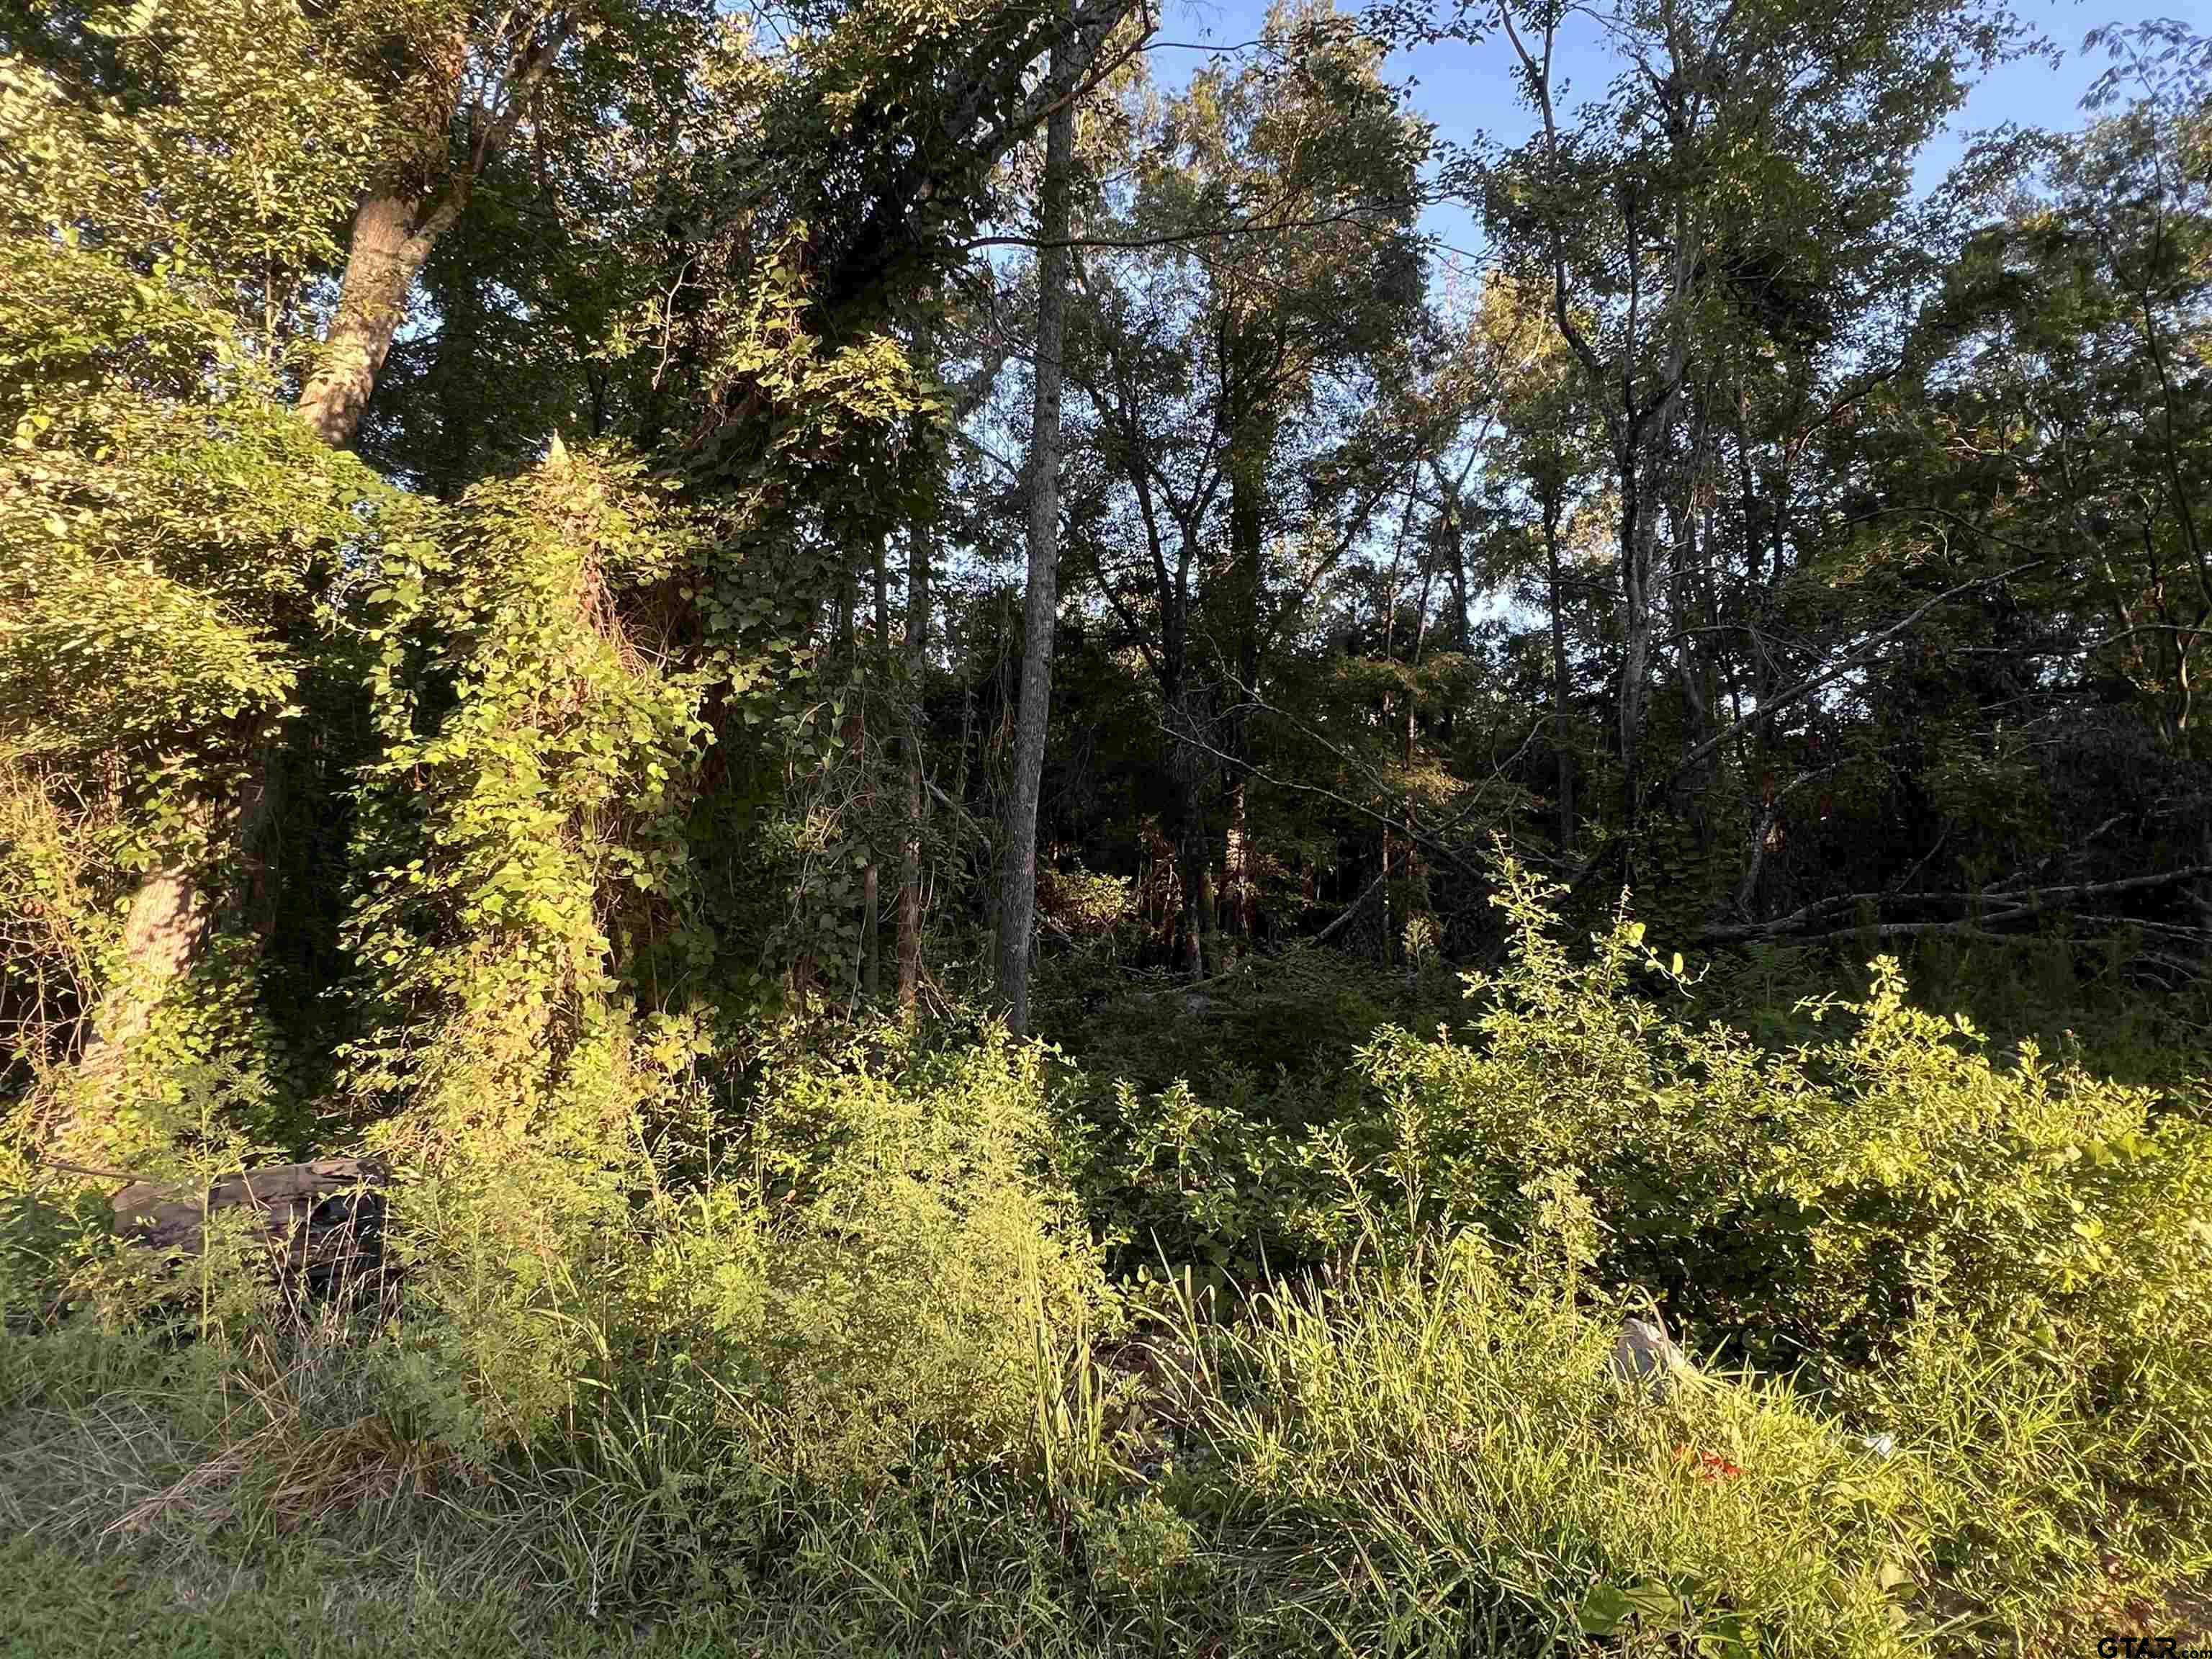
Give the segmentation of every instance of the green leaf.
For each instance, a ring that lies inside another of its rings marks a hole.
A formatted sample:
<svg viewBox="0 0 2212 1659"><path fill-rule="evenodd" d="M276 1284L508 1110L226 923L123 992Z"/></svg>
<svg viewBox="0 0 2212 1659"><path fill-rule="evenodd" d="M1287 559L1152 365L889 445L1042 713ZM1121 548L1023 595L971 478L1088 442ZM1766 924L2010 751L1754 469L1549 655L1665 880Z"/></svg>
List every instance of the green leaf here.
<svg viewBox="0 0 2212 1659"><path fill-rule="evenodd" d="M1756 1622L1750 1615L1739 1611L1720 1614L1705 1621L1697 1634L1698 1652L1721 1659L1737 1659L1737 1656L1750 1656L1758 1650L1758 1632Z"/></svg>
<svg viewBox="0 0 2212 1659"><path fill-rule="evenodd" d="M1626 1602L1641 1619L1650 1623L1670 1622L1679 1617L1682 1610L1680 1598L1668 1586L1657 1581L1645 1580L1632 1586L1623 1593Z"/></svg>
<svg viewBox="0 0 2212 1659"><path fill-rule="evenodd" d="M1577 1614L1580 1627L1586 1635L1601 1638L1613 1634L1634 1610L1626 1593L1608 1581L1599 1581L1587 1595Z"/></svg>

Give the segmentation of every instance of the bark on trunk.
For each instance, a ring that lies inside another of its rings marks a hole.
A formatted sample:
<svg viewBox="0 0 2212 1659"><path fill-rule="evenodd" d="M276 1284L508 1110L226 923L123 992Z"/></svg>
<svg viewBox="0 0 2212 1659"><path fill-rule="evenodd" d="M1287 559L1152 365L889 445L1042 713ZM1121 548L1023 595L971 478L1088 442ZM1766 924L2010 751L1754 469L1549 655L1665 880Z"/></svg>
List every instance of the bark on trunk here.
<svg viewBox="0 0 2212 1659"><path fill-rule="evenodd" d="M189 970L210 921L210 906L195 872L180 864L158 869L143 879L133 896L124 933L125 975L101 1000L82 1055L82 1068L88 1077L113 1075L131 1043L144 1035L167 988Z"/></svg>
<svg viewBox="0 0 2212 1659"><path fill-rule="evenodd" d="M1445 526L1451 562L1450 575L1454 607L1453 647L1462 657L1472 654L1468 621L1468 599L1463 523L1455 496L1446 515Z"/></svg>
<svg viewBox="0 0 2212 1659"><path fill-rule="evenodd" d="M1574 769L1568 744L1568 709L1571 689L1565 643L1559 538L1562 504L1555 495L1544 501L1544 520L1553 674L1553 723L1557 774L1557 801L1559 852L1565 855L1571 853L1577 831Z"/></svg>
<svg viewBox="0 0 2212 1659"><path fill-rule="evenodd" d="M870 1003L878 999L881 986L881 876L879 861L873 856L874 834L872 827L870 839L871 856L863 871L863 923L862 990ZM888 586L884 541L879 535L874 543L872 580L874 653L878 665L889 662L890 649ZM856 719L864 744L866 734L863 705L856 696ZM872 809L874 803L873 768L869 769L868 798Z"/></svg>
<svg viewBox="0 0 2212 1659"><path fill-rule="evenodd" d="M861 988L865 1000L872 1004L880 993L880 882L879 866L872 860L864 867L862 876L863 935L862 939Z"/></svg>
<svg viewBox="0 0 2212 1659"><path fill-rule="evenodd" d="M1421 878L1413 795L1413 777L1417 748L1417 699L1410 684L1405 693L1402 725L1402 757L1407 793L1403 811L1404 839L1403 872L1405 896L1400 935L1392 944L1402 960L1412 963L1407 933L1423 899L1418 885ZM1419 647L1417 642L1414 660L1419 661Z"/></svg>
<svg viewBox="0 0 2212 1659"><path fill-rule="evenodd" d="M458 203L451 198L418 222L421 204L407 197L381 192L370 196L356 211L338 306L300 398L298 410L325 442L336 448L351 447L405 309L408 295L439 237L458 215Z"/></svg>
<svg viewBox="0 0 2212 1659"><path fill-rule="evenodd" d="M1180 838L1176 861L1180 903L1178 945L1186 973L1193 981L1204 979L1206 973L1206 914L1211 903L1208 890L1208 856L1202 830L1187 827Z"/></svg>
<svg viewBox="0 0 2212 1659"><path fill-rule="evenodd" d="M1253 761L1249 709L1258 693L1264 620L1265 507L1268 470L1279 424L1271 409L1250 405L1237 422L1225 462L1230 487L1231 594L1237 685L1231 689L1223 736L1229 756L1231 823L1224 843L1224 878L1226 927L1241 937L1250 938L1253 908L1246 881L1244 778ZM1257 395L1249 383L1239 388L1238 398L1248 404ZM1252 356L1249 344L1236 356L1247 361Z"/></svg>
<svg viewBox="0 0 2212 1659"><path fill-rule="evenodd" d="M1623 655L1617 700L1619 749L1621 759L1624 823L1630 830L1635 829L1641 802L1641 742L1648 702L1653 623L1649 583L1658 519L1650 504L1640 500L1636 481L1632 477L1624 493L1624 513L1620 536L1620 560L1623 600Z"/></svg>
<svg viewBox="0 0 2212 1659"><path fill-rule="evenodd" d="M1065 311L1073 156L1073 107L1078 51L1075 40L1063 35L1052 47L1048 76L1053 99L1048 122L1045 166L1040 191L1040 238L1034 403L1029 478L1028 568L1024 644L1013 775L1005 818L1005 851L999 934L998 985L1009 1026L1016 1034L1026 1030L1031 937L1035 918L1036 822L1048 717L1054 636L1057 617L1058 498Z"/></svg>
<svg viewBox="0 0 2212 1659"><path fill-rule="evenodd" d="M227 814L204 800L193 810L210 846L228 846L236 859L228 897L220 901L209 879L221 866L220 859L204 866L173 858L145 876L133 894L122 939L122 972L105 991L94 1012L77 1064L86 1090L75 1097L70 1115L52 1126L52 1138L58 1152L93 1153L100 1150L85 1140L88 1118L104 1118L105 1109L94 1104L117 1087L129 1052L150 1030L155 1014L178 981L191 972L217 921L243 926L264 944L275 924L276 901L268 844L280 797L270 755L259 752Z"/></svg>
<svg viewBox="0 0 2212 1659"><path fill-rule="evenodd" d="M1618 706L1625 828L1632 835L1637 827L1643 798L1643 732L1648 711L1655 631L1651 586L1673 411L1683 388L1688 345L1680 307L1692 282L1692 252L1688 228L1679 210L1675 216L1665 325L1672 331L1654 398L1639 410L1631 392L1616 429L1622 510L1620 545L1624 608L1624 653Z"/></svg>
<svg viewBox="0 0 2212 1659"><path fill-rule="evenodd" d="M1255 932L1256 908L1250 868L1250 846L1245 781L1240 778L1231 786L1227 828L1224 833L1223 865L1229 927L1237 936L1249 940Z"/></svg>
<svg viewBox="0 0 2212 1659"><path fill-rule="evenodd" d="M918 516L909 531L906 641L908 696L915 703L902 740L907 793L906 836L902 847L897 941L897 1000L902 1018L910 1024L917 1012L921 961L922 892L922 829L925 794L919 699L921 678L927 659L927 635L930 605L928 539L926 525Z"/></svg>

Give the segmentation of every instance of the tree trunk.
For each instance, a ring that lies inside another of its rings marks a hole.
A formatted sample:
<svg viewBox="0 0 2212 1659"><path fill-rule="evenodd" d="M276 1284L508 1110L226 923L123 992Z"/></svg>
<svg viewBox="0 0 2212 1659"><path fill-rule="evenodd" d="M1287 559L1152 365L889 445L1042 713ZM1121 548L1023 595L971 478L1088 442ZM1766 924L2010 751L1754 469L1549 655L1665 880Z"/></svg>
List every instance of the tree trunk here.
<svg viewBox="0 0 2212 1659"><path fill-rule="evenodd" d="M1244 817L1244 781L1252 763L1250 711L1258 696L1264 623L1266 505L1268 470L1279 425L1272 409L1252 404L1255 393L1249 379L1241 376L1237 398L1247 405L1235 423L1224 463L1230 487L1231 601L1237 684L1231 690L1223 736L1229 757L1231 821L1224 844L1223 897L1226 929L1249 939L1253 916L1247 880L1249 850ZM1232 349L1241 359L1249 359L1250 350Z"/></svg>
<svg viewBox="0 0 2212 1659"><path fill-rule="evenodd" d="M1407 962L1411 963L1409 930L1422 900L1417 884L1421 879L1413 801L1413 772L1417 750L1417 698L1410 683L1404 695L1402 728L1402 759L1406 793L1403 813L1405 835L1402 867L1405 895L1400 934L1395 944ZM1417 641L1414 659L1418 663L1419 645Z"/></svg>
<svg viewBox="0 0 2212 1659"><path fill-rule="evenodd" d="M871 811L870 858L863 871L863 932L862 989L871 1003L879 995L881 979L881 948L880 865L874 854L874 812ZM890 660L889 605L884 538L879 535L873 547L872 582L874 655L879 665ZM868 796L871 807L874 805L873 769L869 770ZM856 717L865 743L865 714L856 705Z"/></svg>
<svg viewBox="0 0 2212 1659"><path fill-rule="evenodd" d="M917 1011L921 960L922 893L922 822L926 805L919 698L927 656L927 635L930 605L928 536L926 524L918 514L909 527L906 641L908 696L914 705L902 740L907 793L906 836L902 847L897 942L897 999L902 1018L910 1024Z"/></svg>
<svg viewBox="0 0 2212 1659"><path fill-rule="evenodd" d="M1386 817L1382 824L1380 851L1381 870L1380 880L1381 930L1377 943L1377 961L1386 966L1391 960L1395 908L1393 904L1390 884L1394 863L1394 839L1389 822Z"/></svg>
<svg viewBox="0 0 2212 1659"><path fill-rule="evenodd" d="M1250 866L1250 845L1245 780L1240 777L1231 784L1227 826L1224 834L1223 867L1230 929L1240 937L1249 940L1255 933L1256 908Z"/></svg>
<svg viewBox="0 0 2212 1659"><path fill-rule="evenodd" d="M366 199L356 212L337 308L301 394L298 410L325 442L336 448L351 447L405 309L408 295L438 239L458 216L459 198L449 197L418 223L419 203L398 195L379 192Z"/></svg>
<svg viewBox="0 0 2212 1659"><path fill-rule="evenodd" d="M337 307L297 402L299 412L322 441L334 448L350 447L404 313L407 297L438 238L455 222L467 198L465 177L443 191L434 210L418 221L419 202L386 189L371 193L356 210ZM114 1072L129 1044L145 1031L167 987L191 969L213 921L214 905L197 872L173 861L149 874L134 894L124 937L125 972L122 982L108 991L80 1063L95 1075ZM261 844L275 810L271 757L264 750L255 755L251 775L236 808L235 842L242 855L250 921L262 933L276 901ZM550 61L550 52L533 52L522 70L516 91L538 79ZM510 112L501 118L501 137L520 104L510 100Z"/></svg>
<svg viewBox="0 0 2212 1659"><path fill-rule="evenodd" d="M1626 483L1620 539L1620 558L1623 604L1623 654L1617 698L1618 741L1621 761L1624 826L1633 831L1641 802L1641 741L1648 699L1653 626L1650 590L1650 555L1658 520L1651 504L1640 501L1637 480L1632 476Z"/></svg>
<svg viewBox="0 0 2212 1659"><path fill-rule="evenodd" d="M1577 830L1574 769L1568 744L1569 672L1565 642L1559 539L1562 504L1556 495L1547 495L1543 505L1553 673L1553 722L1557 775L1557 804L1559 851L1563 856L1571 854Z"/></svg>
<svg viewBox="0 0 2212 1659"><path fill-rule="evenodd" d="M841 580L836 603L836 636L845 677L845 710L840 729L848 763L860 770L858 800L864 838L870 831L869 767L864 696L865 678L858 641L856 582L849 574ZM864 866L860 934L849 988L855 997L874 989L873 955L876 945L876 908L879 888L873 859Z"/></svg>
<svg viewBox="0 0 2212 1659"><path fill-rule="evenodd" d="M1209 854L1201 825L1187 823L1179 837L1176 863L1180 900L1179 945L1185 971L1192 981L1205 979L1206 969L1205 950L1210 900Z"/></svg>
<svg viewBox="0 0 2212 1659"><path fill-rule="evenodd" d="M1410 930L1417 916L1426 915L1426 896L1423 890L1424 872L1420 861L1414 798L1415 766L1418 757L1419 714L1418 672L1425 653L1434 572L1433 568L1424 568L1419 586L1414 636L1407 659L1408 672L1402 694L1401 714L1404 843L1402 866L1404 895L1399 933L1394 942L1397 953L1410 969L1415 960Z"/></svg>
<svg viewBox="0 0 2212 1659"><path fill-rule="evenodd" d="M453 213L444 208L432 225L416 227L412 204L380 193L364 201L356 216L337 311L298 403L299 411L323 441L337 448L350 445L398 326L409 289ZM127 1049L149 1029L155 1011L173 984L191 969L214 919L215 903L199 872L179 860L161 863L143 880L132 896L123 940L124 972L103 998L79 1063L95 1088L118 1071ZM249 923L264 933L276 902L259 844L274 808L270 755L260 751L234 808L234 838L240 854ZM66 1142L76 1131L74 1121L60 1126L57 1137ZM210 802L205 808L211 817L226 816L224 809Z"/></svg>
<svg viewBox="0 0 2212 1659"><path fill-rule="evenodd" d="M130 1044L145 1033L165 989L189 969L210 921L210 903L195 874L181 865L171 865L148 874L136 890L126 919L123 941L126 975L101 1000L82 1053L82 1066L88 1075L112 1075Z"/></svg>
<svg viewBox="0 0 2212 1659"><path fill-rule="evenodd" d="M1267 410L1243 414L1232 434L1224 461L1230 488L1229 527L1231 569L1229 598L1232 606L1236 668L1241 682L1239 702L1256 688L1263 619L1266 495L1268 467L1275 439L1275 422Z"/></svg>
<svg viewBox="0 0 2212 1659"><path fill-rule="evenodd" d="M1631 392L1616 431L1622 511L1620 543L1624 611L1624 649L1618 708L1625 830L1634 836L1643 800L1643 735L1649 704L1655 629L1651 584L1662 495L1663 471L1668 464L1673 410L1683 388L1687 344L1679 306L1691 283L1694 253L1687 228L1678 210L1674 219L1668 308L1674 332L1659 377L1661 392L1640 411Z"/></svg>
<svg viewBox="0 0 2212 1659"><path fill-rule="evenodd" d="M1025 635L1013 774L1005 817L1004 861L999 934L998 985L1009 1026L1018 1035L1027 1027L1030 945L1035 916L1036 823L1048 718L1053 646L1057 616L1058 477L1061 442L1061 396L1072 183L1077 43L1066 34L1052 46L1047 79L1053 93L1041 190L1034 408L1030 459Z"/></svg>

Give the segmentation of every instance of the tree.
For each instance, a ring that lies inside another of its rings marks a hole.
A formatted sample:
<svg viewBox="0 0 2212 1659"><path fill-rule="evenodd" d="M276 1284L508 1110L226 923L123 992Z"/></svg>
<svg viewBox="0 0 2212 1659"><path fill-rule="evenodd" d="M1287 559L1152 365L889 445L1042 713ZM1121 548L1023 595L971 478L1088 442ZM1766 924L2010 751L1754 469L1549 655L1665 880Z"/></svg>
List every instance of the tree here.
<svg viewBox="0 0 2212 1659"><path fill-rule="evenodd" d="M1057 628L1061 401L1074 142L1074 96L1079 72L1078 41L1064 37L1053 46L1046 82L1052 94L1038 212L1037 289L1032 422L1026 485L1028 565L1019 705L1012 775L1002 835L1003 883L998 950L998 986L1011 1030L1026 1030L1031 937L1035 915L1036 822L1048 717L1054 638Z"/></svg>
<svg viewBox="0 0 2212 1659"><path fill-rule="evenodd" d="M1624 819L1634 829L1653 779L1644 745L1668 575L1661 567L1662 531L1692 478L1708 465L1714 424L1694 395L1729 329L1746 313L1785 321L1789 298L1858 263L1902 208L1912 153L1960 97L1964 71L1996 41L1996 23L1973 6L1840 5L1808 15L1803 7L1634 0L1607 13L1607 33L1628 65L1604 98L1573 111L1563 106L1553 65L1565 8L1505 4L1494 15L1512 50L1538 131L1490 170L1485 213L1505 266L1523 283L1549 289L1554 325L1583 372L1586 395L1607 432L1618 514L1619 665L1613 700Z"/></svg>
<svg viewBox="0 0 2212 1659"><path fill-rule="evenodd" d="M599 14L554 2L481 13L451 0L414 0L394 9L338 15L335 43L377 70L383 141L362 198L355 210L337 302L301 386L297 406L312 428L333 448L352 446L417 281L435 249L467 210L478 184L527 122L545 123L556 104L554 83L582 77L586 64L604 72L606 58L591 51L591 39L607 26ZM631 38L644 44L646 14L631 21ZM580 95L586 100L608 95L603 79Z"/></svg>
<svg viewBox="0 0 2212 1659"><path fill-rule="evenodd" d="M1409 231L1425 136L1382 79L1377 51L1325 6L1271 13L1262 58L1235 75L1210 68L1153 121L1130 193L1102 223L1072 360L1102 466L1085 538L1094 588L1152 670L1168 749L1168 836L1177 851L1184 963L1196 975L1216 923L1217 867L1240 927L1250 912L1249 724L1270 650L1355 542L1395 478L1370 428L1343 417L1363 402L1370 361L1401 337L1418 296L1419 255Z"/></svg>
<svg viewBox="0 0 2212 1659"><path fill-rule="evenodd" d="M1591 487L1602 469L1603 440L1592 430L1588 406L1565 343L1550 326L1549 295L1527 293L1503 279L1485 287L1478 326L1495 380L1490 402L1502 431L1492 463L1507 526L1522 533L1500 535L1503 571L1531 572L1546 621L1555 842L1562 857L1572 857L1577 836L1577 744L1574 734L1574 675L1569 645L1571 518L1591 507ZM1450 497L1458 514L1468 495L1462 473Z"/></svg>

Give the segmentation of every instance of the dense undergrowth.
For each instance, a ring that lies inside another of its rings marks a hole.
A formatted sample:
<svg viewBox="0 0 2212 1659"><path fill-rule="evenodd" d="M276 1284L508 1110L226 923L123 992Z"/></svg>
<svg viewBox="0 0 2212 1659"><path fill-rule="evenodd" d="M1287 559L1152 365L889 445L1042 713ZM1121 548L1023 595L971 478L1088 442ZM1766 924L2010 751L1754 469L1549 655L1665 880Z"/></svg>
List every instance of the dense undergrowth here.
<svg viewBox="0 0 2212 1659"><path fill-rule="evenodd" d="M664 1080L628 1151L581 1188L532 1159L434 1158L414 1170L394 1205L391 1302L288 1297L234 1235L179 1265L115 1243L97 1206L21 1181L8 1197L0 1492L11 1639L39 1652L62 1586L100 1578L177 1650L262 1651L282 1608L288 1651L356 1651L405 1627L419 1650L909 1652L1535 1652L1589 1641L1614 1651L1824 1653L2056 1651L2109 1631L2185 1632L2212 1556L2212 1130L2203 1091L2117 1083L1915 1008L1887 963L1863 999L1802 1010L1808 1041L1778 1048L1709 1018L1693 982L1625 916L1585 950L1562 938L1541 885L1507 868L1514 950L1445 1030L1351 1029L1389 1001L1425 1014L1442 986L1278 965L1275 977L1116 1002L1081 1058L977 1028L820 1036L758 1060L741 1086ZM1622 1318L1657 1313L1703 1363L1661 1389L1624 1382L1613 1362Z"/></svg>
<svg viewBox="0 0 2212 1659"><path fill-rule="evenodd" d="M759 15L704 0L34 0L0 8L0 1650L76 1653L2050 1655L2212 1628L2212 758L2198 695L2212 639L2212 44L2168 21L2107 31L2084 128L1993 135L1933 194L1929 161L1976 73L2033 43L1984 0L1626 0L1611 7L1280 4L1204 67L1129 0L837 0ZM213 1177L315 1155L360 1155L378 1188L356 1273L276 1271L250 1218L198 1205ZM1404 48L1492 56L1522 94L1524 135L1454 144L1397 80ZM1484 239L1480 280L1419 228L1455 201ZM1557 32L1621 71L1555 105ZM114 1199L143 1180L174 1202L158 1249ZM1689 1355L1641 1375L1620 1345L1658 1321Z"/></svg>

